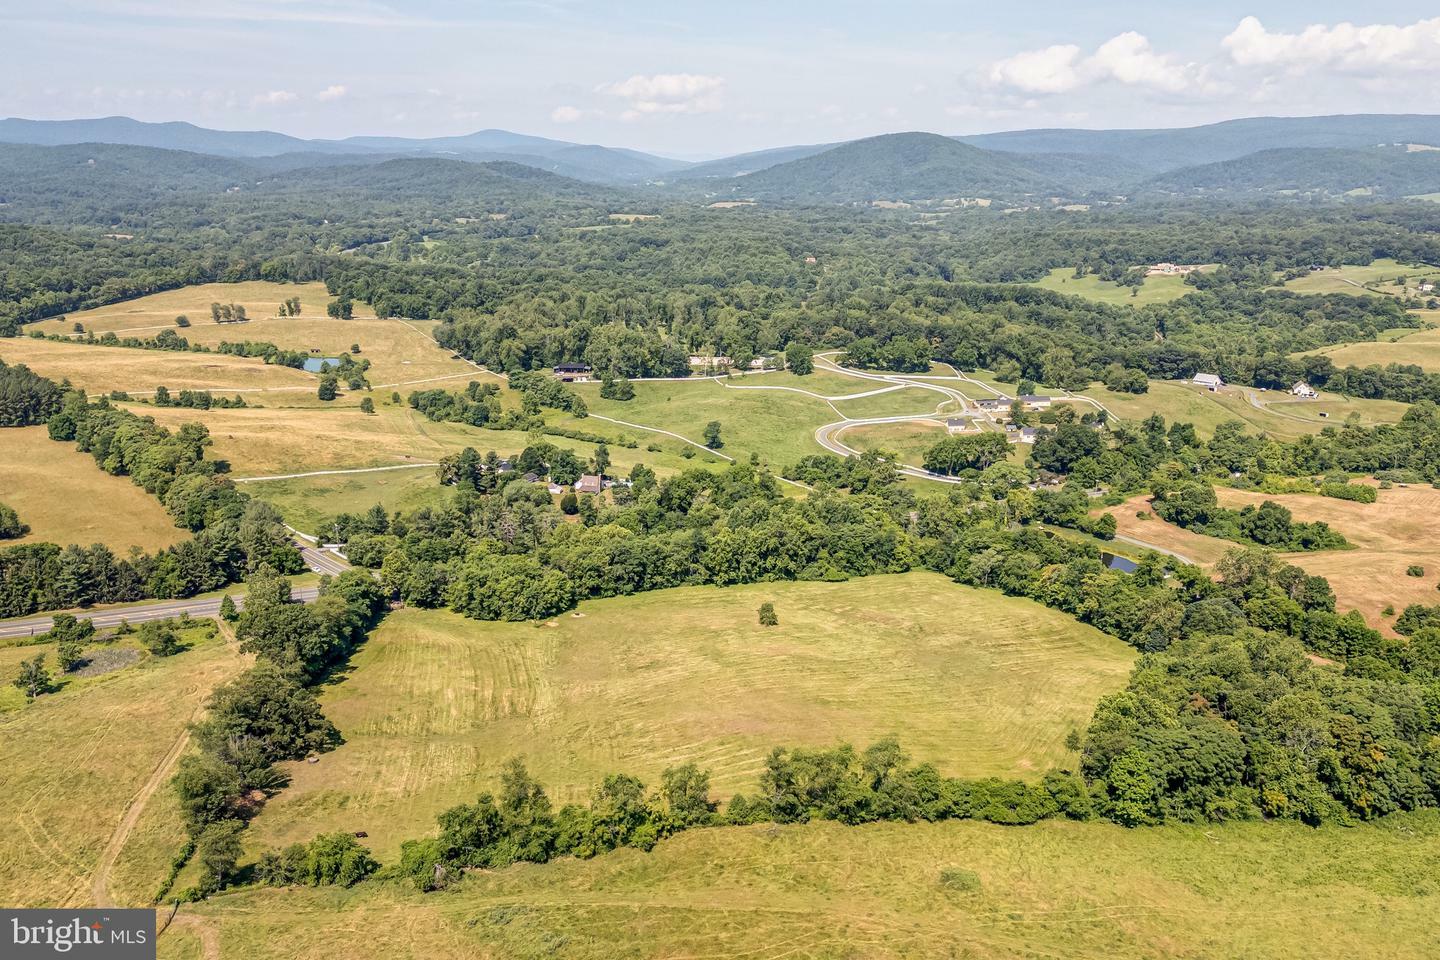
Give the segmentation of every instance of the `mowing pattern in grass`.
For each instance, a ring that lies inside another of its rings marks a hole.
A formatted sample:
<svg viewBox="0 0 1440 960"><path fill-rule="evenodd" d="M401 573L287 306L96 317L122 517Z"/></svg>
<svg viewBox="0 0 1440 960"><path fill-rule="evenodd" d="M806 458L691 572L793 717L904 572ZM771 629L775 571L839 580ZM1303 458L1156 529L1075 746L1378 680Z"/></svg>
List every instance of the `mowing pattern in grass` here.
<svg viewBox="0 0 1440 960"><path fill-rule="evenodd" d="M216 925L225 953L253 960L377 956L396 959L461 956L640 960L653 957L894 958L1244 958L1279 960L1344 960L1359 957L1419 960L1436 956L1435 912L1440 909L1440 885L1432 866L1440 850L1440 816L1428 812L1348 829L1259 823L1129 830L1111 825L1055 821L1015 829L979 823L763 826L689 831L645 853L629 849L595 858L477 873L443 894L420 894L401 884L367 884L350 891L298 889L245 891L196 906L196 915ZM973 872L978 890L941 880ZM162 936L161 957L173 956Z"/></svg>
<svg viewBox="0 0 1440 960"><path fill-rule="evenodd" d="M6 501L32 529L25 538L5 541L5 546L29 542L53 542L61 545L102 543L122 555L132 544L150 552L186 540L188 534L176 526L157 500L124 477L111 476L102 471L89 454L78 452L72 444L50 440L45 427L0 428L0 488Z"/></svg>
<svg viewBox="0 0 1440 960"><path fill-rule="evenodd" d="M0 717L0 823L0 901L13 906L76 906L89 903L91 873L130 801L175 744L213 687L242 669L245 660L233 648L214 640L168 659L149 659L132 667L72 685ZM147 852L148 860L162 863L174 850ZM164 871L144 884L152 894ZM26 649L27 654L50 649L50 667L54 666L53 647Z"/></svg>
<svg viewBox="0 0 1440 960"><path fill-rule="evenodd" d="M920 759L933 760L946 774L1032 776L1070 758L1062 743L1069 730L1085 723L1098 697L1122 686L1134 654L1120 642L1029 601L957 586L939 575L917 573L836 584L798 583L672 590L592 602L548 625L476 623L446 612L409 610L393 613L354 658L350 677L323 694L325 711L348 741L316 764L292 764L293 785L269 804L252 831L256 847L302 839L335 829L366 830L379 857L391 856L441 809L492 787L502 762L520 753L561 802L582 798L605 772L628 772L654 783L663 767L693 760L712 770L719 795L754 786L765 752L780 744L863 743L893 733ZM781 625L760 628L755 611L766 600L774 601Z"/></svg>

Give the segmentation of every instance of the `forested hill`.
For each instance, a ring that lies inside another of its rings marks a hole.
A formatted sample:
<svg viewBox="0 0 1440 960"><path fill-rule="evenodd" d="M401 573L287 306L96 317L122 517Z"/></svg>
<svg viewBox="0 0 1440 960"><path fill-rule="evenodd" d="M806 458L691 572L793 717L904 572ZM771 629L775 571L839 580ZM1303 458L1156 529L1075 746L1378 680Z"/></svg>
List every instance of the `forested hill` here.
<svg viewBox="0 0 1440 960"><path fill-rule="evenodd" d="M1184 168L1154 178L1144 184L1141 192L1204 194L1276 193L1286 191L1337 195L1359 190L1387 197L1402 197L1440 192L1440 150L1410 151L1397 147L1356 150L1301 148L1265 150L1236 159Z"/></svg>
<svg viewBox="0 0 1440 960"><path fill-rule="evenodd" d="M1119 130L1042 129L964 136L963 141L990 150L1020 153L1067 153L1119 157L1157 173L1189 166L1234 159L1262 150L1281 148L1365 149L1381 144L1424 144L1440 146L1440 115L1347 115L1316 117L1268 117L1239 119L1191 128Z"/></svg>
<svg viewBox="0 0 1440 960"><path fill-rule="evenodd" d="M933 133L905 133L874 137L845 144L818 154L790 161L729 182L733 194L764 199L807 202L866 202L876 200L919 200L964 197L1011 198L1055 192L1055 181L1034 169L1021 158L980 149Z"/></svg>
<svg viewBox="0 0 1440 960"><path fill-rule="evenodd" d="M341 140L307 140L268 131L228 131L207 129L183 122L149 123L125 117L45 121L12 118L0 120L0 143L52 146L97 143L199 152L221 157L257 159L297 154L326 155L358 161L368 157L437 156L481 162L509 161L600 184L640 183L687 166L686 162L655 156L638 151L575 143L496 130L484 130L464 135L429 138L385 137L354 137Z"/></svg>
<svg viewBox="0 0 1440 960"><path fill-rule="evenodd" d="M374 156L348 157L309 153L263 158L229 158L172 150L110 144L84 144L46 147L0 143L0 219L19 222L63 223L113 227L120 231L192 223L197 215L235 225L237 211L247 218L262 217L268 207L284 198L283 209L273 210L272 225L302 214L334 221L368 212L393 211L404 203L409 216L456 218L502 213L517 205L545 206L561 200L599 206L626 202L622 189L584 183L513 162L474 163L455 159Z"/></svg>

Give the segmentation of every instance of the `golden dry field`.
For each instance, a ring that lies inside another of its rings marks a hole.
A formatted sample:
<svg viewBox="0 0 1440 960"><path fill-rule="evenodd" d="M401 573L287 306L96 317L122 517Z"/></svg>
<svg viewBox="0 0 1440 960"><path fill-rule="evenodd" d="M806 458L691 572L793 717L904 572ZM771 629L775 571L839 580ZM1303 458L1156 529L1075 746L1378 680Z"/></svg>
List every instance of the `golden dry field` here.
<svg viewBox="0 0 1440 960"><path fill-rule="evenodd" d="M150 552L188 539L188 532L177 527L157 499L124 477L106 474L88 453L79 452L73 443L52 441L43 426L0 429L0 500L12 507L32 530L24 539L3 541L3 545L31 542L89 545L100 542L122 555L133 545Z"/></svg>
<svg viewBox="0 0 1440 960"><path fill-rule="evenodd" d="M277 400L286 394L313 395L319 385L316 376L292 368L265 364L262 359L187 352L149 350L47 341L30 338L16 338L0 341L0 358L11 364L26 364L38 374L59 382L64 380L94 396L119 390L139 395L151 393L162 384L174 392L183 389L208 390L225 396L241 391L255 401L255 391L276 391Z"/></svg>
<svg viewBox="0 0 1440 960"><path fill-rule="evenodd" d="M164 767L213 688L240 671L248 661L233 646L218 640L200 641L193 648L169 658L143 658L139 663L82 683L73 684L0 717L0 816L6 827L0 834L0 901L16 906L87 906L93 903L97 868L108 874L106 850L132 801L144 795L163 820L167 803L173 822L179 819ZM174 850L168 830L146 826L123 855L160 872L140 877L125 867L127 903L142 903L152 895ZM3 651L28 656L48 651L53 670L53 645Z"/></svg>
<svg viewBox="0 0 1440 960"><path fill-rule="evenodd" d="M335 357L357 343L373 365L368 380L376 386L434 378L480 374L473 366L437 346L424 330L395 319L377 319L368 306L355 302L353 320L329 318L325 310L332 298L322 283L294 284L248 281L234 284L207 284L182 288L69 315L32 325L47 333L70 334L76 322L98 334L111 330L122 336L152 337L169 328L193 343L215 346L222 341L265 341L284 348ZM210 303L238 304L246 308L247 323L216 323L211 320ZM301 299L302 314L291 317L276 316L282 301L297 296ZM183 329L175 327L175 317L184 314L192 325Z"/></svg>

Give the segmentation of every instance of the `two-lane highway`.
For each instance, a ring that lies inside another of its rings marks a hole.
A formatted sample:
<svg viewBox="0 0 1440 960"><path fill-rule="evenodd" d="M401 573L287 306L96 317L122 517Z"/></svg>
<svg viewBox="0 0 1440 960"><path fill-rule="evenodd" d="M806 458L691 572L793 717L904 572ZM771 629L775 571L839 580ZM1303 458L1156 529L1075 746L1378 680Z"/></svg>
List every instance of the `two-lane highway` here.
<svg viewBox="0 0 1440 960"><path fill-rule="evenodd" d="M193 617L218 617L221 601L220 597L209 597L169 601L153 602L89 611L78 611L74 614L80 619L89 619L97 629L118 626L122 620L132 624L174 618L186 613ZM53 622L51 614L0 622L0 640L29 637L48 632ZM292 600L309 603L315 599L320 591L315 586L292 589ZM243 608L244 596L234 596L236 606Z"/></svg>

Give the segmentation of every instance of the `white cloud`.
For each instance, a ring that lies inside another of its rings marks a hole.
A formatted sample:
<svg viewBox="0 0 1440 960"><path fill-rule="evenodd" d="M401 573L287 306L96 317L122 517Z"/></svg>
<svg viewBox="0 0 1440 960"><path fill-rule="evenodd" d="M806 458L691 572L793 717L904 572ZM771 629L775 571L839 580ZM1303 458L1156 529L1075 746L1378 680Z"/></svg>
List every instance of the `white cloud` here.
<svg viewBox="0 0 1440 960"><path fill-rule="evenodd" d="M582 111L570 105L563 105L555 108L551 114L551 120L556 123L563 124L572 123L581 119L583 115Z"/></svg>
<svg viewBox="0 0 1440 960"><path fill-rule="evenodd" d="M1088 56L1075 44L1055 45L1042 49L1022 52L992 64L989 74L991 85L1010 88L1023 94L1060 94L1098 83L1110 82L1174 93L1207 88L1210 83L1204 69L1192 63L1183 63L1153 49L1147 37L1134 31L1127 31L1108 40Z"/></svg>
<svg viewBox="0 0 1440 960"><path fill-rule="evenodd" d="M346 85L333 84L315 94L315 98L321 102L338 100L346 95L348 91Z"/></svg>
<svg viewBox="0 0 1440 960"><path fill-rule="evenodd" d="M1082 83L1077 67L1081 52L1077 45L1054 45L1041 50L1026 51L997 62L991 68L990 79L995 85L1010 87L1029 93L1065 93L1075 88Z"/></svg>
<svg viewBox="0 0 1440 960"><path fill-rule="evenodd" d="M1123 84L1150 87L1170 92L1177 92L1187 89L1196 79L1194 68L1174 61L1168 56L1154 52L1147 38L1131 30L1116 36L1101 46L1087 62L1087 67L1100 77L1113 79Z"/></svg>
<svg viewBox="0 0 1440 960"><path fill-rule="evenodd" d="M294 101L298 99L298 95L294 92L283 90L273 90L263 94L258 95L253 98L253 102L257 104L272 105L277 105Z"/></svg>
<svg viewBox="0 0 1440 960"><path fill-rule="evenodd" d="M1271 66L1298 69L1329 67L1354 72L1375 72L1390 69L1420 70L1440 67L1440 18L1421 20L1409 25L1390 25L1378 24L1359 26L1346 22L1333 25L1314 24L1297 33L1271 32L1255 16L1247 16L1221 43L1235 64L1242 66Z"/></svg>
<svg viewBox="0 0 1440 960"><path fill-rule="evenodd" d="M635 75L625 80L601 85L596 88L596 92L625 99L629 106L621 115L622 120L633 121L649 115L710 113L720 110L725 79L720 77L691 74L657 74L653 75Z"/></svg>

